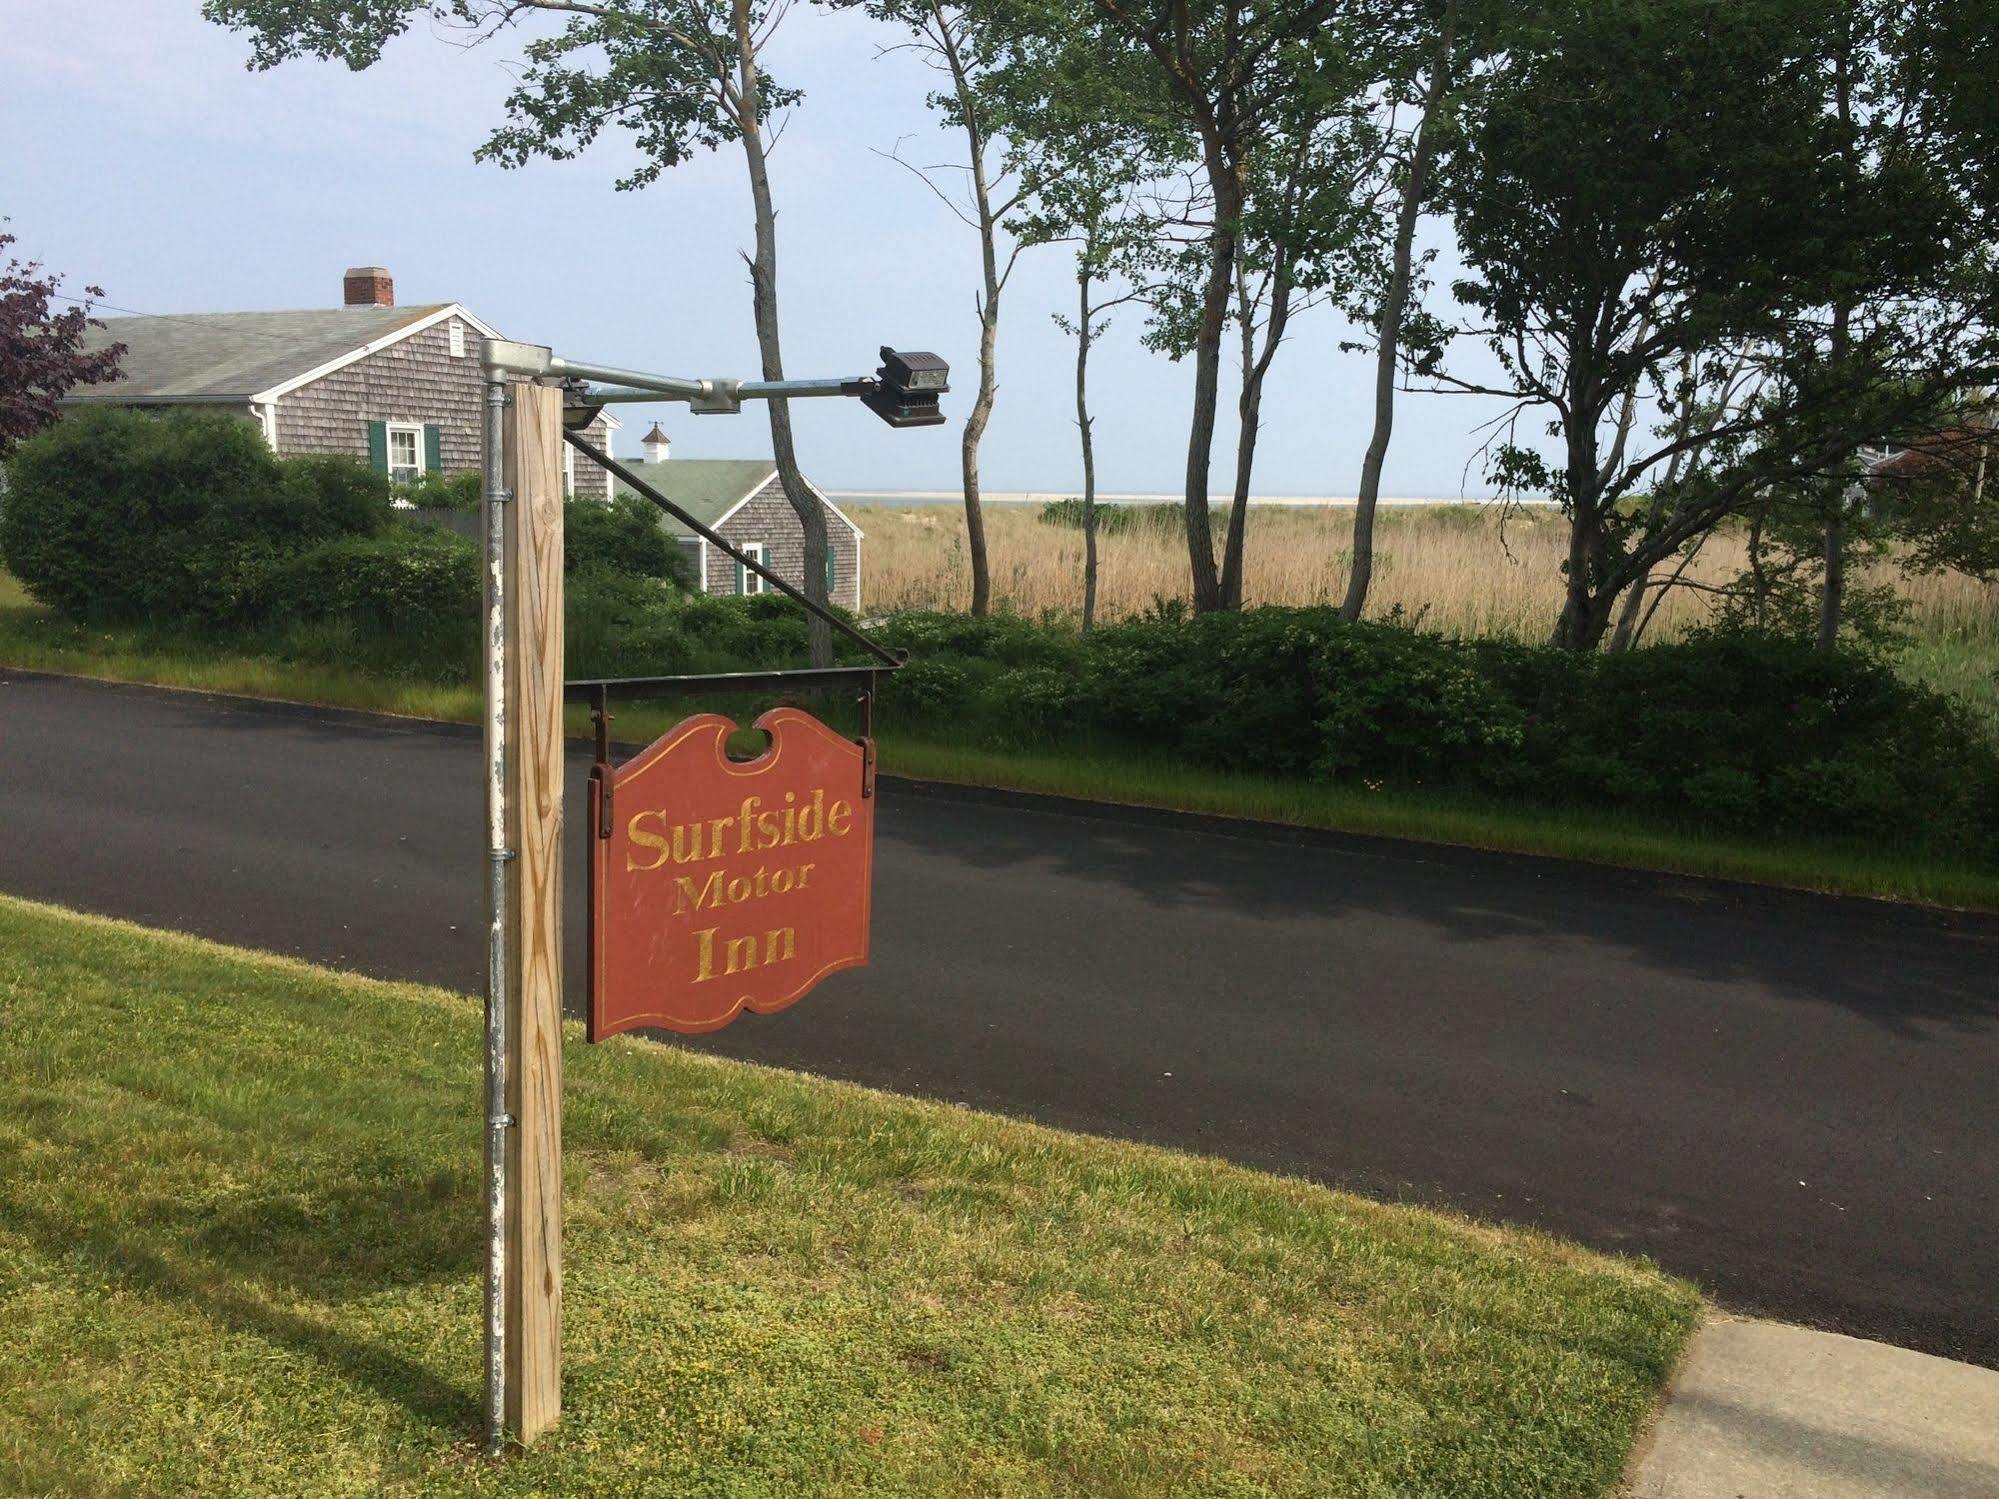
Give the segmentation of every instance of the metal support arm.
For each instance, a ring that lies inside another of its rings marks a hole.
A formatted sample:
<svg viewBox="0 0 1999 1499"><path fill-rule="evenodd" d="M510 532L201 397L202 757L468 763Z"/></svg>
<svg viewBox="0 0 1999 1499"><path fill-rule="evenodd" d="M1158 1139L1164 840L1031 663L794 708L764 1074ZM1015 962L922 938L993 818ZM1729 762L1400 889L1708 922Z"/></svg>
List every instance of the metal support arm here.
<svg viewBox="0 0 1999 1499"><path fill-rule="evenodd" d="M876 383L871 377L767 381L669 376L571 360L556 356L543 346L494 341L488 345L491 366L527 377L552 376L609 383L582 393L585 404L684 401L701 414L738 412L743 399L799 399L834 396L861 396Z"/></svg>

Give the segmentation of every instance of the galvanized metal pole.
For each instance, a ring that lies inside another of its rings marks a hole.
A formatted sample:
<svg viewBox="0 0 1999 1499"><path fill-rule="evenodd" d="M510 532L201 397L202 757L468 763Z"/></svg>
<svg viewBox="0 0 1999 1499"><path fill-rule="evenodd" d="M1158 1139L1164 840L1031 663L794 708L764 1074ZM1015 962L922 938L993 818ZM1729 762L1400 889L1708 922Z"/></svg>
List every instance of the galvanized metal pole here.
<svg viewBox="0 0 1999 1499"><path fill-rule="evenodd" d="M507 664L505 507L512 500L505 485L502 442L507 390L503 373L494 366L488 347L485 366L486 392L484 438L485 599L483 647L485 696L487 971L484 1029L487 1258L485 1293L485 1367L484 1422L487 1453L498 1456L505 1436L505 1316L507 1220L507 1038L506 1033L508 966L507 913L508 813L506 798L508 752L506 686Z"/></svg>

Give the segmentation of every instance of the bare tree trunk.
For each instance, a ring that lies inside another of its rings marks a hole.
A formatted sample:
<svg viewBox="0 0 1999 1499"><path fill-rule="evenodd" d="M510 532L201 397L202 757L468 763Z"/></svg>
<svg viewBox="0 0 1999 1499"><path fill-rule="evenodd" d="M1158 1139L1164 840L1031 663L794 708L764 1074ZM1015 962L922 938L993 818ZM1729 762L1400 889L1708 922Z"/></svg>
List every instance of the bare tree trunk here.
<svg viewBox="0 0 1999 1499"><path fill-rule="evenodd" d="M1834 504L1823 531L1823 583L1815 651L1828 654L1837 648L1846 587L1846 541L1848 488L1842 484L1832 498ZM1858 199L1859 170L1853 147L1853 73L1855 37L1849 28L1844 47L1835 57L1834 84L1835 113L1847 135L1839 160L1849 203ZM1843 299L1834 302L1830 332L1830 351L1834 362L1843 362L1850 349L1851 305Z"/></svg>
<svg viewBox="0 0 1999 1499"><path fill-rule="evenodd" d="M1643 605L1649 589L1651 579L1649 571L1626 590L1608 649L1614 652L1629 650L1635 642L1635 632L1642 613Z"/></svg>
<svg viewBox="0 0 1999 1499"><path fill-rule="evenodd" d="M1261 385L1256 366L1254 310L1239 256L1236 277L1239 338L1240 386L1238 405L1238 431L1231 502L1226 530L1220 581L1221 608L1239 610L1242 606L1242 551L1246 534L1246 514L1259 426Z"/></svg>
<svg viewBox="0 0 1999 1499"><path fill-rule="evenodd" d="M784 379L777 291L776 225L761 129L758 69L747 0L733 0L733 19L738 55L742 134L756 220L754 254L749 258L754 316L764 380ZM802 476L796 456L787 400L773 399L767 402L774 459L782 487L801 524L804 540L804 576L798 581L807 598L824 606L827 600L826 567L828 540L825 512ZM816 616L809 618L808 659L812 666L832 665L831 628Z"/></svg>
<svg viewBox="0 0 1999 1499"><path fill-rule="evenodd" d="M1766 505L1759 507L1752 519L1748 541L1748 554L1753 592L1752 620L1756 629L1763 630L1771 587L1763 562L1763 534Z"/></svg>
<svg viewBox="0 0 1999 1499"><path fill-rule="evenodd" d="M1227 530L1220 584L1223 608L1242 608L1246 517L1260 424L1261 399L1270 365L1287 329L1292 289L1281 264L1289 256L1280 245L1271 285L1271 306L1261 352L1256 347L1253 305L1244 276L1237 270L1238 318L1241 331L1242 387L1239 400L1239 429L1231 510Z"/></svg>
<svg viewBox="0 0 1999 1499"><path fill-rule="evenodd" d="M1550 637L1551 645L1578 652L1596 650L1608 626L1611 602L1599 589L1597 576L1604 556L1603 520L1599 508L1601 493L1600 466L1596 456L1594 428L1581 425L1572 416L1566 473L1570 511L1570 542L1566 562L1565 599ZM1590 410L1589 404L1579 399L1580 392L1572 392L1570 412Z"/></svg>
<svg viewBox="0 0 1999 1499"><path fill-rule="evenodd" d="M1195 347L1195 387L1186 466L1184 507L1194 609L1198 614L1225 607L1214 551L1208 501L1211 451L1217 415L1222 340L1234 286L1243 191L1239 169L1226 159L1219 141L1210 141L1206 147L1215 221L1208 245L1208 264Z"/></svg>
<svg viewBox="0 0 1999 1499"><path fill-rule="evenodd" d="M1846 584L1846 551L1845 542L1847 521L1844 511L1845 500L1843 492L1839 512L1825 525L1823 537L1823 556L1824 576L1815 648L1818 652L1828 653L1836 649L1841 624Z"/></svg>
<svg viewBox="0 0 1999 1499"><path fill-rule="evenodd" d="M1608 648L1612 653L1629 649L1635 642L1652 573L1648 568L1639 574L1625 592ZM1615 475L1622 462L1634 415L1635 389L1626 392L1611 456L1599 470L1606 482ZM1670 490L1677 465L1677 454L1664 485L1655 488L1650 499L1645 524L1645 532L1649 534L1659 523L1663 510L1663 494Z"/></svg>
<svg viewBox="0 0 1999 1499"><path fill-rule="evenodd" d="M990 610L991 581L980 486L979 451L996 396L995 352L1001 293L1006 279L999 269L996 239L999 223L992 207L985 157L987 141L976 102L971 90L969 72L955 32L942 4L932 0L929 10L939 48L951 75L968 144L969 171L981 249L982 290L976 305L980 328L978 385L961 434L961 468L972 590L970 613L983 618Z"/></svg>
<svg viewBox="0 0 1999 1499"><path fill-rule="evenodd" d="M1374 529L1381 477L1392 434L1400 332L1406 317L1413 267L1413 241L1434 148L1433 122L1449 84L1460 0L1448 0L1443 18L1437 57L1434 61L1399 207L1390 276L1378 327L1374 426L1364 457L1356 501L1350 574L1339 617L1350 623L1360 620L1371 584Z"/></svg>
<svg viewBox="0 0 1999 1499"><path fill-rule="evenodd" d="M1089 254L1092 247L1086 244L1083 257L1079 260L1078 281L1079 287L1075 392L1083 477L1082 514L1085 556L1084 561L1081 631L1087 635L1094 626L1098 576L1098 546L1093 433L1087 398L1087 370L1093 335Z"/></svg>
<svg viewBox="0 0 1999 1499"><path fill-rule="evenodd" d="M1626 593L1608 649L1614 653L1635 648L1650 614L1643 609L1651 581L1651 568L1638 574ZM1636 387L1626 390L1612 454L1600 470L1605 483L1613 478L1621 465L1634 419ZM1676 453L1670 461L1662 482L1654 487L1648 506L1644 531L1648 534L1658 525L1664 510L1664 496L1672 492L1681 469L1684 454ZM1684 437L1691 428L1690 413L1684 411L1675 426L1676 437ZM1673 574L1674 581L1686 567L1684 561L1679 571Z"/></svg>
<svg viewBox="0 0 1999 1499"><path fill-rule="evenodd" d="M1692 564L1708 538L1704 536L1690 547L1677 567L1653 592L1653 602L1638 621L1630 637L1629 646L1634 648L1641 642L1646 631L1666 598ZM1649 568L1644 582L1649 582Z"/></svg>
<svg viewBox="0 0 1999 1499"><path fill-rule="evenodd" d="M981 617L989 613L991 589L990 570L982 510L979 465L979 450L996 396L993 369L997 316L996 303L988 299L980 304L980 366L977 390L961 434L961 470L967 533L967 543L972 579L971 615Z"/></svg>

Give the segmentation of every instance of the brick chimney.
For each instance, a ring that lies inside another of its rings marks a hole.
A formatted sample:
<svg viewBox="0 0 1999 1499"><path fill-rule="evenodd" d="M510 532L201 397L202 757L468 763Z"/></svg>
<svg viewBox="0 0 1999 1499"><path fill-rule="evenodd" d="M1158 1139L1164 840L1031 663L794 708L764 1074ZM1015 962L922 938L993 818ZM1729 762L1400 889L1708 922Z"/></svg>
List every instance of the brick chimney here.
<svg viewBox="0 0 1999 1499"><path fill-rule="evenodd" d="M654 463L666 461L670 452L670 440L656 421L642 440L646 463Z"/></svg>
<svg viewBox="0 0 1999 1499"><path fill-rule="evenodd" d="M377 266L349 268L345 273L343 285L345 306L394 306L393 280L388 269Z"/></svg>

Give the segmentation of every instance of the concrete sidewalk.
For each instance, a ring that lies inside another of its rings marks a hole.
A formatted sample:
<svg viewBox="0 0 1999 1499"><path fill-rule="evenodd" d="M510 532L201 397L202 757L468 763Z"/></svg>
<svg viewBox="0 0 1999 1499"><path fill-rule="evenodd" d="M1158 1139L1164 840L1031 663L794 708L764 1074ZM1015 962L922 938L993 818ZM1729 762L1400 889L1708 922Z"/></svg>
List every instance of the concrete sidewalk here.
<svg viewBox="0 0 1999 1499"><path fill-rule="evenodd" d="M1632 1499L1999 1499L1999 1372L1868 1341L1774 1323L1719 1320L1700 1330L1666 1398L1655 1429L1634 1459L1628 1484Z"/></svg>

